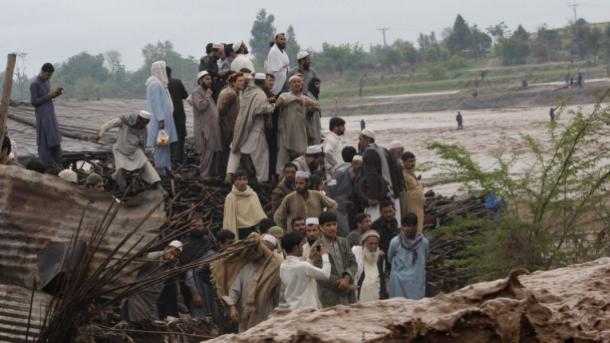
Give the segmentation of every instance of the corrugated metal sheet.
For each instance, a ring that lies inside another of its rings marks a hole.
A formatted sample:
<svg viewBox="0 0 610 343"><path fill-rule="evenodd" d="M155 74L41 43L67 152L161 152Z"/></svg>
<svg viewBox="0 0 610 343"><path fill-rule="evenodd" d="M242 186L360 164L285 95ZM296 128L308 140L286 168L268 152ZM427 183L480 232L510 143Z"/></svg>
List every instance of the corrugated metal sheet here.
<svg viewBox="0 0 610 343"><path fill-rule="evenodd" d="M26 336L27 324L30 308L31 290L17 286L0 284L0 342L24 342ZM45 316L47 306L50 301L51 297L43 293L35 292L32 304L32 311L28 336L30 343L37 336Z"/></svg>
<svg viewBox="0 0 610 343"><path fill-rule="evenodd" d="M88 232L99 223L113 198L108 193L91 193L51 175L44 175L15 167L0 166L0 283L31 288L37 273L36 254L50 243L69 241L77 229L83 209L86 209L83 225L84 233L81 237L86 241ZM155 205L159 204L163 197L159 191L147 191L132 200L132 205L127 204L121 208L111 225L96 259L97 262L109 254L129 230L135 227ZM166 221L166 215L161 203L139 231L121 251L125 252L142 234L146 236L140 246L154 238L160 227ZM122 280L126 281L132 278L122 274Z"/></svg>

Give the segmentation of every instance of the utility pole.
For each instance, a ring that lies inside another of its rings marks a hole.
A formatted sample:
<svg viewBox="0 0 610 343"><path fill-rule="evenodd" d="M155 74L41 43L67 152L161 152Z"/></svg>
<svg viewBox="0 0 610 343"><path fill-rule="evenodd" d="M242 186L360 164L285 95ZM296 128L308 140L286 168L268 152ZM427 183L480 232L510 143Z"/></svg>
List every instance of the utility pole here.
<svg viewBox="0 0 610 343"><path fill-rule="evenodd" d="M13 81L13 75L15 67L16 59L16 53L10 53L7 57L7 63L4 82L3 86L1 102L0 103L0 146L1 148L6 131L7 115L10 103L11 97L11 93Z"/></svg>
<svg viewBox="0 0 610 343"><path fill-rule="evenodd" d="M389 29L390 28L385 27L376 29L382 33L384 46L385 47L387 48L386 33Z"/></svg>
<svg viewBox="0 0 610 343"><path fill-rule="evenodd" d="M574 24L576 24L576 22L578 19L577 10L580 5L581 4L576 3L572 3L572 4L567 5L572 8L574 19Z"/></svg>
<svg viewBox="0 0 610 343"><path fill-rule="evenodd" d="M574 19L573 17L574 32L576 40L576 51L579 57L581 54L581 50L580 33L577 24L578 17L577 10L580 5L580 4L576 3L572 3L572 4L567 5L572 8Z"/></svg>

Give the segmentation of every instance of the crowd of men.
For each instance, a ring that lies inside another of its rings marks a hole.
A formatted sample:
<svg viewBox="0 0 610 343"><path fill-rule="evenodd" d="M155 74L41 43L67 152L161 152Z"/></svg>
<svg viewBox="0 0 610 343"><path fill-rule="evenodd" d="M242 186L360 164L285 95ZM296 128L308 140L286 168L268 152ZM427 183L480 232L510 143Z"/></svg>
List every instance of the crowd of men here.
<svg viewBox="0 0 610 343"><path fill-rule="evenodd" d="M221 178L233 185L225 200L222 230L213 237L208 237L205 219L197 214L192 220L192 233L180 241L172 241L163 251L149 253L147 265L139 271L139 277L217 254L238 240L257 240L262 254L244 256L233 278L225 280L223 290L207 266L190 270L178 280L169 280L130 297L121 307L124 320L155 319L178 315L180 302L184 304L193 317L211 317L221 326L231 322L226 331L245 330L268 318L274 309L318 308L397 297L416 299L425 297L425 266L428 255L428 242L423 235L425 197L419 179L415 174L416 156L396 140L386 147L376 144L376 132L363 126L354 145L345 140L346 122L340 117L331 117L327 133L322 133L318 100L320 84L307 52L300 52L292 69L285 49L286 35L278 33L265 60L265 73L257 73L247 56L248 48L242 40L232 44L209 43L200 64L196 88L189 94L181 81L171 78L171 69L162 61L153 62L146 86L146 110L112 119L103 125L94 139L99 140L107 130L119 129L113 149L115 172L111 177L120 189L126 189L128 177L135 175L150 185L160 186L161 178L171 174L172 167L183 162L186 132L184 100L193 108L194 140L199 159L199 175L203 181ZM39 159L34 160L38 171L62 166L61 140L52 100L61 95L61 88L50 88L53 66L46 63L31 87L33 104L36 110ZM252 182L272 182L275 186L271 196L272 213L265 212L257 194L251 186ZM97 191L104 191L104 180L93 172L86 180L87 187ZM0 161L10 162L11 140L5 137L0 156ZM67 168L58 175L68 182L78 183L77 174ZM145 153L152 146L152 163Z"/></svg>

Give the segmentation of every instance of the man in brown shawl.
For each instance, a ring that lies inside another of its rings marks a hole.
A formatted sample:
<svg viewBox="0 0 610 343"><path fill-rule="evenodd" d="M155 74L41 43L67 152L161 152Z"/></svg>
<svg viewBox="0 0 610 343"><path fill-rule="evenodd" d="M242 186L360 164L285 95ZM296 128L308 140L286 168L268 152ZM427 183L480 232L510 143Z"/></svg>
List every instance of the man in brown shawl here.
<svg viewBox="0 0 610 343"><path fill-rule="evenodd" d="M231 152L227 169L227 179L232 176L239 167L242 154L249 155L254 166L257 179L260 183L269 180L269 154L267 142L265 134L265 114L273 112L273 105L270 104L266 95L262 87L264 85L266 76L265 74L257 73L254 81L255 85L247 87L240 102L240 107L235 126L231 148Z"/></svg>
<svg viewBox="0 0 610 343"><path fill-rule="evenodd" d="M401 200L405 199L401 203L401 210L405 213L414 213L417 217L417 232L421 233L423 229L424 219L424 215L425 197L422 185L420 183L415 174L416 156L411 152L405 152L402 156L402 162L404 167L402 172L405 181L403 194L401 194Z"/></svg>
<svg viewBox="0 0 610 343"><path fill-rule="evenodd" d="M194 135L196 151L200 154L200 177L204 180L210 179L214 153L222 150L221 144L220 129L218 122L218 114L217 107L213 98L212 79L209 73L205 70L198 73L197 78L199 86L192 92L190 102L193 107L194 129Z"/></svg>
<svg viewBox="0 0 610 343"><path fill-rule="evenodd" d="M308 146L307 124L306 113L308 109L319 109L319 105L316 100L303 94L303 81L300 75L294 75L289 80L289 85L290 91L281 94L278 98L276 105L280 109L278 125L279 132L278 149L278 154L276 164L276 172L280 174L284 165L288 162L304 154Z"/></svg>
<svg viewBox="0 0 610 343"><path fill-rule="evenodd" d="M229 307L231 320L239 323L239 331L242 332L267 319L279 302L279 292L280 284L279 269L283 259L282 254L268 247L273 239L267 235L265 240L257 236L252 238L260 241L258 252L252 254L245 258L219 261L213 265L215 269L236 270L230 266L224 264L241 264L239 272L230 277L230 288L218 288L219 294ZM277 245L277 239L273 245L274 249ZM226 278L227 274L221 277Z"/></svg>
<svg viewBox="0 0 610 343"><path fill-rule="evenodd" d="M218 107L219 121L221 132L223 153L226 157L224 158L225 164L228 159L229 153L229 147L233 139L233 135L236 121L239 113L241 92L243 91L244 85L244 75L240 72L231 75L228 80L228 85L220 93L218 100Z"/></svg>

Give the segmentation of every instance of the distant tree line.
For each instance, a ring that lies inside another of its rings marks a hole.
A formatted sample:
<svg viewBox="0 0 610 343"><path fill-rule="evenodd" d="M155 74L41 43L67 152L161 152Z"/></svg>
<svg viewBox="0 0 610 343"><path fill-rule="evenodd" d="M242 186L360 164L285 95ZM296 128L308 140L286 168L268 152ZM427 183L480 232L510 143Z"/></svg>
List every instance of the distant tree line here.
<svg viewBox="0 0 610 343"><path fill-rule="evenodd" d="M476 25L470 25L461 15L457 15L452 27L446 28L438 39L435 32L421 33L415 44L399 38L387 46L379 44L366 47L358 43L333 44L324 42L320 51L311 51L314 68L321 72L365 71L372 69L385 69L396 71L423 68L432 79L444 79L448 71L467 67L471 61L496 57L505 65L581 59L591 59L610 63L610 25L591 25L582 18L564 28L552 29L542 25L536 32L528 32L521 24L512 32L503 22L482 30ZM127 98L143 97L151 63L157 60L165 60L173 71L173 76L188 83L192 81L197 71L198 57L180 55L169 41L147 44L142 50L144 63L137 71L127 71L117 50L94 55L84 51L56 65L55 83L64 85L67 97L82 98L121 97ZM251 30L250 50L254 57L256 67L261 69L277 30L274 23L276 17L262 8L257 14ZM294 27L290 25L286 28L287 42L286 51L292 63L296 66L296 55L302 49L297 40ZM16 76L14 95L18 98L26 98L28 78L22 73Z"/></svg>

